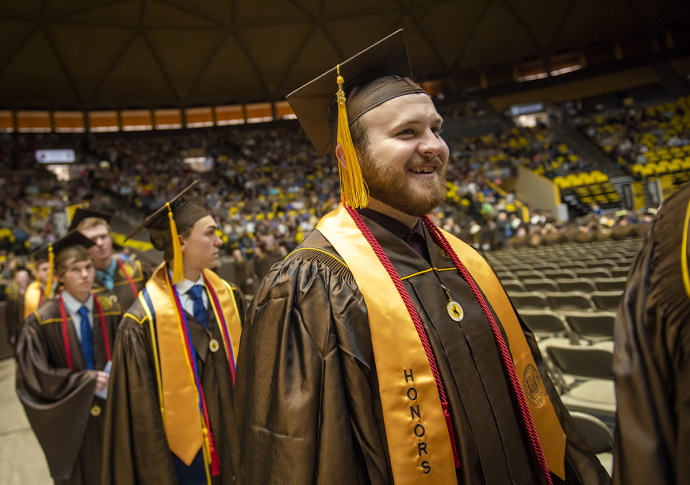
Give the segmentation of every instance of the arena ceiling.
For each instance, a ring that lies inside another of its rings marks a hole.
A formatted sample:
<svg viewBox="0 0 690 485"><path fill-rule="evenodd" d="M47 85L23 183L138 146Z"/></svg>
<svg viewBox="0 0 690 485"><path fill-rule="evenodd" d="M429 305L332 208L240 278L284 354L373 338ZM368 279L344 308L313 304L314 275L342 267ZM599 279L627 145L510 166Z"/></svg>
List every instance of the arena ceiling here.
<svg viewBox="0 0 690 485"><path fill-rule="evenodd" d="M152 107L178 107L280 100L290 91L396 29L405 28L413 70L418 80L431 79L459 71L532 58L645 32L653 32L689 19L689 0L236 0L0 0L0 108L82 109Z"/></svg>

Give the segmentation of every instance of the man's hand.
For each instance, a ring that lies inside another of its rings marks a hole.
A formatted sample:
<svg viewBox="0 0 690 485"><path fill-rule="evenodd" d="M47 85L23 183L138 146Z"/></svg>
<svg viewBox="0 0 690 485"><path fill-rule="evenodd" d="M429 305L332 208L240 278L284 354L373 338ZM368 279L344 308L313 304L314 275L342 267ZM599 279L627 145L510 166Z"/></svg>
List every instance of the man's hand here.
<svg viewBox="0 0 690 485"><path fill-rule="evenodd" d="M104 391L107 387L109 382L109 374L105 372L101 371L97 371L97 380L96 387L95 391L96 393Z"/></svg>

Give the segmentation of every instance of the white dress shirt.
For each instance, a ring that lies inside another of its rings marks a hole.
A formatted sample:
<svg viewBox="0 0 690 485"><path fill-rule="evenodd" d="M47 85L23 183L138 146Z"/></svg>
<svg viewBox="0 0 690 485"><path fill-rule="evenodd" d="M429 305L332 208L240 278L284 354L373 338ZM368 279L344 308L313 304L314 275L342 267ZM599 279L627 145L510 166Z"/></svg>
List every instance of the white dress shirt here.
<svg viewBox="0 0 690 485"><path fill-rule="evenodd" d="M80 302L66 291L62 291L61 294L65 307L72 319L72 322L78 338L81 343L81 316L78 312L82 306L86 306L89 312L88 318L91 328L93 328L93 298L91 294L85 303Z"/></svg>

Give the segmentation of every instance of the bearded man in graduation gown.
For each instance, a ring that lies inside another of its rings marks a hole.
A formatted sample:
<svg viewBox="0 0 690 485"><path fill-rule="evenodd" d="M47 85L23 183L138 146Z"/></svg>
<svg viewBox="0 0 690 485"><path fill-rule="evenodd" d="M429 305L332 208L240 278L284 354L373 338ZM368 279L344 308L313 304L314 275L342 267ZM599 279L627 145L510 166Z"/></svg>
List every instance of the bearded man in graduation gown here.
<svg viewBox="0 0 690 485"><path fill-rule="evenodd" d="M614 448L613 483L629 485L653 483L663 485L688 483L690 475L690 370L688 363L690 348L690 250L690 184L686 184L665 200L633 261L615 323L613 368L615 377L617 408Z"/></svg>
<svg viewBox="0 0 690 485"><path fill-rule="evenodd" d="M241 326L241 298L234 287L209 270L218 264L219 250L222 244L216 232L216 222L206 209L180 198L191 186L141 224L131 235L146 227L156 248L163 251L166 262L158 267L135 302L124 316L115 349L107 421L102 484L231 484L236 483L239 447L234 427L233 401L235 374L235 358L239 349Z"/></svg>
<svg viewBox="0 0 690 485"><path fill-rule="evenodd" d="M51 245L55 255L55 272L62 288L55 299L49 301L28 317L19 337L16 351L17 365L17 393L23 405L30 423L45 453L51 474L57 484L93 484L99 481L104 427L103 413L109 376L107 372L116 331L122 312L110 299L99 299L91 292L94 276L94 267L87 249L93 243L78 232L73 232Z"/></svg>
<svg viewBox="0 0 690 485"><path fill-rule="evenodd" d="M125 310L132 305L151 274L150 267L137 260L122 260L113 253L113 242L109 223L112 215L107 213L79 207L75 212L69 230L77 230L95 243L89 250L95 265L96 272L93 291L97 294L106 294L115 301Z"/></svg>
<svg viewBox="0 0 690 485"><path fill-rule="evenodd" d="M443 484L460 483L513 484L563 483L588 485L608 482L608 475L584 443L545 372L535 339L515 313L505 293L485 260L474 250L438 228L424 215L444 200L448 147L440 136L442 121L428 95L412 81L403 33L399 31L288 96L291 106L319 153L334 148L341 172L341 194L344 204L321 220L313 233L267 275L248 311L238 366L236 410L241 429L241 470L244 484ZM329 106L338 128L328 130Z"/></svg>

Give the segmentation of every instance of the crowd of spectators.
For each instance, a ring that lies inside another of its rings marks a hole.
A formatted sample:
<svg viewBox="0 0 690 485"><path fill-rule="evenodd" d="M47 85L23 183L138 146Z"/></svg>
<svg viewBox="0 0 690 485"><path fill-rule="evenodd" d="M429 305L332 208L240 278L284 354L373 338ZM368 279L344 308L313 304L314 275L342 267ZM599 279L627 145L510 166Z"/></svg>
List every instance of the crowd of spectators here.
<svg viewBox="0 0 690 485"><path fill-rule="evenodd" d="M13 253L22 257L60 236L68 225L65 208L89 200L91 207L122 215L133 224L160 206L193 180L199 180L196 196L216 214L228 257L238 261L271 255L271 259L281 258L310 233L321 216L336 207L339 199L337 166L332 156L318 156L295 120L267 124L166 131L75 134L55 133L1 133L0 162L5 169L0 178L0 264ZM530 128L516 127L481 137L448 139L451 159L448 172L448 199L431 216L438 224L470 243L485 250L505 247L511 239L536 241L536 235L566 232L566 227L556 223L552 214L537 210L526 211L512 193L500 191L501 178L511 176L518 164L550 177L588 167L567 146L557 141L553 132L542 125ZM34 150L47 148L73 149L78 156L69 181L61 181L34 160ZM198 172L185 162L185 157L207 160L206 171ZM589 224L569 224L580 232Z"/></svg>
<svg viewBox="0 0 690 485"><path fill-rule="evenodd" d="M592 111L576 118L576 124L584 133L596 143L620 165L625 167L659 161L657 152L668 153L668 161L672 159L674 153L667 148L690 146L690 97L685 97L673 102L643 108L634 106L613 108L598 106Z"/></svg>
<svg viewBox="0 0 690 485"><path fill-rule="evenodd" d="M564 143L558 140L553 130L549 129L541 123L533 127L514 127L504 132L498 133L491 133L485 136L460 139L451 141L452 155L458 159L464 160L473 168L480 168L487 172L502 167L508 168L521 165L539 174L550 178L575 172L587 171L591 168L589 163L577 155Z"/></svg>

